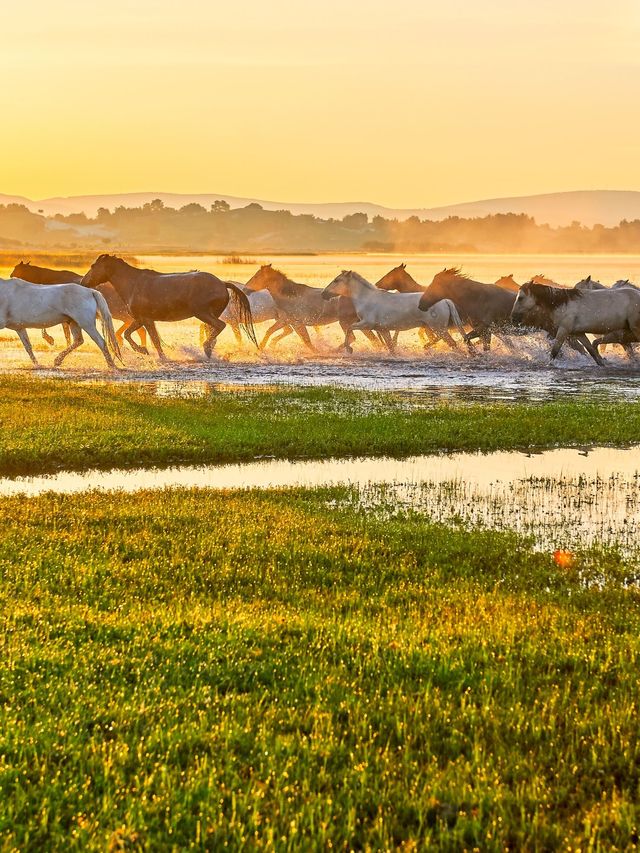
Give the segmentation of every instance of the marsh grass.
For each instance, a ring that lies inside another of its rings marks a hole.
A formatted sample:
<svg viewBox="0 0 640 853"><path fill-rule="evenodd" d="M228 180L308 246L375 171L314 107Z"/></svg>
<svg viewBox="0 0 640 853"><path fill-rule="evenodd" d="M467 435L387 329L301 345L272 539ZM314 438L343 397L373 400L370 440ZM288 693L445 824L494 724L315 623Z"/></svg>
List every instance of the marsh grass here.
<svg viewBox="0 0 640 853"><path fill-rule="evenodd" d="M244 390L240 392L214 391L202 398L162 398L147 390L121 384L92 385L68 381L5 376L0 378L0 475L47 473L62 469L79 470L86 468L131 468L155 465L236 462L271 455L281 458L324 458L330 456L404 456L448 450L487 450L633 443L640 437L640 406L634 403L594 403L584 400L535 404L446 404L413 408L407 399L390 393L357 392L326 388Z"/></svg>
<svg viewBox="0 0 640 853"><path fill-rule="evenodd" d="M615 552L579 554L574 568L563 570L516 535L471 531L429 523L411 512L383 520L361 510L349 489L224 494L191 491L3 500L0 551L3 649L0 658L0 831L5 850L232 849L630 849L637 841L640 746L638 742L640 615L637 589L626 586L631 568ZM586 587L579 576L592 566L603 580L598 589Z"/></svg>

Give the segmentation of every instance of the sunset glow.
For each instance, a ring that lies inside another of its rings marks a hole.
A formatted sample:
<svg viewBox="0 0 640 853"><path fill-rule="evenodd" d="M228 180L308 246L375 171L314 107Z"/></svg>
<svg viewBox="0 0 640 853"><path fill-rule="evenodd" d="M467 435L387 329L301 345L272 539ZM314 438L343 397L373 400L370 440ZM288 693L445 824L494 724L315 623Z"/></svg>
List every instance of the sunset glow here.
<svg viewBox="0 0 640 853"><path fill-rule="evenodd" d="M239 0L232 4L140 0L135 5L115 0L102 10L77 0L27 0L4 9L3 82L0 100L7 121L0 163L0 191L40 198L53 195L150 190L227 193L288 201L373 200L395 206L434 205L495 196L593 188L637 189L639 119L636 104L640 18L632 0L493 1L480 4L403 0L392 6L382 0L301 4L292 0Z"/></svg>

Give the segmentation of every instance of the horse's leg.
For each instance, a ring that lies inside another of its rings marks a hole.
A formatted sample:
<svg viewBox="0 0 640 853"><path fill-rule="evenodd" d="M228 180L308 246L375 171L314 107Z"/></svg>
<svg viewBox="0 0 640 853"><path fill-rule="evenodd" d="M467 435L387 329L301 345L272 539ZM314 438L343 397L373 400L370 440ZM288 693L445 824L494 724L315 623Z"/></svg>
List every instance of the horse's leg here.
<svg viewBox="0 0 640 853"><path fill-rule="evenodd" d="M203 344L203 349L207 358L211 358L212 352L218 336L226 327L226 323L213 314L202 313L197 316L207 329L207 336Z"/></svg>
<svg viewBox="0 0 640 853"><path fill-rule="evenodd" d="M365 330L361 330L367 339L378 349L384 343L380 337L376 335L376 333L371 330Z"/></svg>
<svg viewBox="0 0 640 853"><path fill-rule="evenodd" d="M308 348L315 353L315 348L312 343L308 332L306 326L297 324L292 326L294 330L303 341Z"/></svg>
<svg viewBox="0 0 640 853"><path fill-rule="evenodd" d="M557 332L555 336L553 345L551 349L550 357L552 361L556 358L568 334L567 330L560 327Z"/></svg>
<svg viewBox="0 0 640 853"><path fill-rule="evenodd" d="M141 343L144 352L148 354L147 345L147 333L145 328L142 326L137 330Z"/></svg>
<svg viewBox="0 0 640 853"><path fill-rule="evenodd" d="M599 366L604 366L604 362L600 354L597 346L597 342L592 343L586 335L587 334L582 333L573 340L568 336L567 343L575 349L578 349L578 347L582 350L583 354L588 353Z"/></svg>
<svg viewBox="0 0 640 853"><path fill-rule="evenodd" d="M81 327L97 345L103 354L109 368L112 369L117 369L116 365L112 357L105 340L98 331L95 322L95 318L91 321L88 321Z"/></svg>
<svg viewBox="0 0 640 853"><path fill-rule="evenodd" d="M72 339L70 328L70 323L67 322L62 324L66 343L68 347L71 343Z"/></svg>
<svg viewBox="0 0 640 853"><path fill-rule="evenodd" d="M458 345L454 338L451 335L448 330L440 330L440 336L443 341L448 344L450 348L457 351L458 349Z"/></svg>
<svg viewBox="0 0 640 853"><path fill-rule="evenodd" d="M427 339L424 345L424 350L434 346L438 342L439 338L435 333L431 327L427 326L422 326L419 331L422 337Z"/></svg>
<svg viewBox="0 0 640 853"><path fill-rule="evenodd" d="M272 342L272 347L279 343L279 342L293 333L293 330L291 326L285 326L281 334L274 338Z"/></svg>
<svg viewBox="0 0 640 853"><path fill-rule="evenodd" d="M393 334L393 343L394 349L397 345L400 332L400 330L396 330Z"/></svg>
<svg viewBox="0 0 640 853"><path fill-rule="evenodd" d="M54 366L59 367L70 352L82 345L83 341L83 337L81 328L75 321L69 324L72 337L72 340L64 351L59 354L54 361Z"/></svg>
<svg viewBox="0 0 640 853"><path fill-rule="evenodd" d="M124 337L134 351L145 355L149 355L148 348L139 345L132 337L132 333L143 328L143 323L136 320L132 319L126 327L124 331Z"/></svg>
<svg viewBox="0 0 640 853"><path fill-rule="evenodd" d="M22 343L33 364L37 365L38 363L33 351L30 340L27 333L26 329L21 329L16 331Z"/></svg>
<svg viewBox="0 0 640 853"><path fill-rule="evenodd" d="M388 350L392 355L396 348L397 334L394 339L391 334L388 330L379 330L378 334L379 334L381 339Z"/></svg>
<svg viewBox="0 0 640 853"><path fill-rule="evenodd" d="M287 324L282 320L276 320L272 326L268 329L263 338L259 346L259 350L264 350L271 336L277 331L286 327Z"/></svg>
<svg viewBox="0 0 640 853"><path fill-rule="evenodd" d="M484 352L489 352L491 347L491 340L492 334L487 328L480 333L480 338L482 342Z"/></svg>
<svg viewBox="0 0 640 853"><path fill-rule="evenodd" d="M48 333L47 329L43 329L42 332L42 336L46 343L50 345L50 346L54 345L55 341L53 337Z"/></svg>
<svg viewBox="0 0 640 853"><path fill-rule="evenodd" d="M169 360L166 356L162 348L161 340L154 322L145 320L143 324L147 330L154 346L156 348L160 361L165 362Z"/></svg>

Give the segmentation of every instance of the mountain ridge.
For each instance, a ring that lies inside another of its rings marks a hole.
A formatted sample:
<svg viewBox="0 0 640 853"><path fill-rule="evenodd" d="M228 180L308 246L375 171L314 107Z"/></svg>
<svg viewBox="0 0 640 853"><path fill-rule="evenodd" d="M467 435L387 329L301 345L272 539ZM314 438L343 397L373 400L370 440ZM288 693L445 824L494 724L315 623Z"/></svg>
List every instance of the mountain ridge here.
<svg viewBox="0 0 640 853"><path fill-rule="evenodd" d="M81 213L93 218L100 206L113 210L116 206L138 207L157 198L173 208L195 203L208 207L218 200L226 201L232 208L256 203L268 210L289 210L295 214L308 214L324 219L341 219L346 215L364 211L371 217L379 215L385 218L403 220L415 215L422 219L441 220L451 216L473 218L506 213L525 214L533 217L538 224L548 224L554 227L571 224L574 220L590 227L596 224L615 226L622 220L640 219L640 191L626 190L576 190L571 191L521 196L503 197L431 207L395 208L370 202L282 202L218 193L171 193L162 191L83 195L65 197L59 196L37 200L18 195L0 194L0 204L16 203L25 205L34 212L42 212L46 215Z"/></svg>

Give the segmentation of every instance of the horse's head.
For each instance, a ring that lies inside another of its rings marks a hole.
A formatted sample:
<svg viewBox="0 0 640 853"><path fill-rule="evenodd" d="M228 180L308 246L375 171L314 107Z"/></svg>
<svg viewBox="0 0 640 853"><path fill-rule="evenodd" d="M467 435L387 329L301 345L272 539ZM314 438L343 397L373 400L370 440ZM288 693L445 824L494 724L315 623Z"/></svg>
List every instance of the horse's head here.
<svg viewBox="0 0 640 853"><path fill-rule="evenodd" d="M352 275L352 272L344 269L331 283L324 288L322 295L323 299L328 300L340 296L348 296L351 294L350 283Z"/></svg>
<svg viewBox="0 0 640 853"><path fill-rule="evenodd" d="M268 264L263 264L252 277L248 280L244 286L251 291L256 291L266 289L271 279L274 272L271 262Z"/></svg>
<svg viewBox="0 0 640 853"><path fill-rule="evenodd" d="M511 313L511 320L516 324L527 325L527 321L531 324L531 318L534 313L540 310L536 296L536 288L545 286L535 283L532 279L530 281L522 285L515 300Z"/></svg>
<svg viewBox="0 0 640 853"><path fill-rule="evenodd" d="M86 287L93 288L98 287L99 285L111 280L114 268L120 260L116 256L105 254L101 254L94 262L88 271L79 283Z"/></svg>
<svg viewBox="0 0 640 853"><path fill-rule="evenodd" d="M403 263L387 272L376 284L376 288L389 291L394 290L401 290L404 284L408 283L410 284L414 283L412 278L406 271L406 264Z"/></svg>
<svg viewBox="0 0 640 853"><path fill-rule="evenodd" d="M15 278L22 279L28 271L30 265L30 261L25 261L27 262L21 260L14 268L11 274L10 278Z"/></svg>
<svg viewBox="0 0 640 853"><path fill-rule="evenodd" d="M512 321L517 324L528 325L541 325L536 319L541 316L549 318L555 309L565 306L570 302L583 296L582 291L571 288L564 288L551 286L529 281L521 287L515 300L511 314Z"/></svg>

